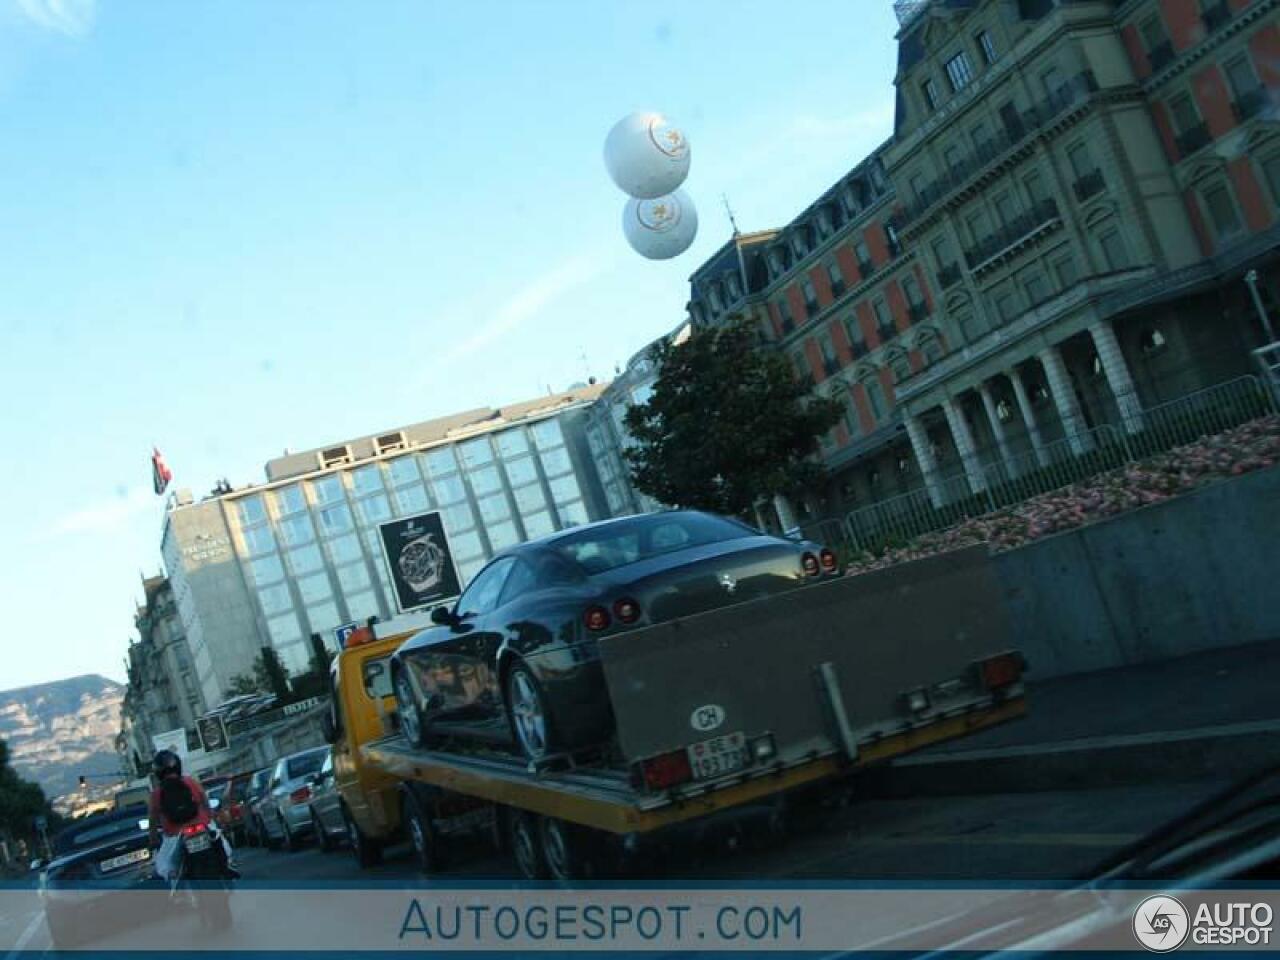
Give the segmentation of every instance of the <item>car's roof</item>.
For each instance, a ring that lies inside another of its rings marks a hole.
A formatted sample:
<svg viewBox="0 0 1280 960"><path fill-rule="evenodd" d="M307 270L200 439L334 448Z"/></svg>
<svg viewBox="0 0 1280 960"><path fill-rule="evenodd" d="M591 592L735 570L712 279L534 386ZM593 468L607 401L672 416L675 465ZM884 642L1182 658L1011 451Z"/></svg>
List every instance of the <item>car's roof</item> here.
<svg viewBox="0 0 1280 960"><path fill-rule="evenodd" d="M634 514L597 521L567 528L542 537L516 545L503 552L503 555L514 555L554 545L571 537L576 537L586 531L602 530L615 526L619 526L639 520L653 520L674 514L691 515L703 514L703 511L691 510L667 510L653 513Z"/></svg>

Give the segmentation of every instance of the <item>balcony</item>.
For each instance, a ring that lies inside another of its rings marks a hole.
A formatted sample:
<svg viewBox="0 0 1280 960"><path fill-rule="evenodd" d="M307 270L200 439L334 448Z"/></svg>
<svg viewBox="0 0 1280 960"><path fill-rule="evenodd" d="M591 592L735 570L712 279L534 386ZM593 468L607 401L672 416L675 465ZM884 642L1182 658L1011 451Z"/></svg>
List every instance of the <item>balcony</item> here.
<svg viewBox="0 0 1280 960"><path fill-rule="evenodd" d="M1154 74L1175 60L1176 55L1170 41L1165 40L1151 48L1148 52L1148 58L1151 70Z"/></svg>
<svg viewBox="0 0 1280 960"><path fill-rule="evenodd" d="M1001 130L960 158L934 180L922 187L915 201L906 206L896 221L899 231L920 217L929 209L966 184L975 176L1006 153L1043 129L1056 118L1098 89L1095 77L1091 71L1083 71L1066 81L1051 94L1007 122Z"/></svg>
<svg viewBox="0 0 1280 960"><path fill-rule="evenodd" d="M1227 23L1231 18L1231 12L1226 0L1217 0L1217 2L1210 2L1203 7L1202 18L1206 31L1211 34Z"/></svg>
<svg viewBox="0 0 1280 960"><path fill-rule="evenodd" d="M913 325L924 322L929 316L929 311L927 305L922 303L910 303L908 307L909 322Z"/></svg>
<svg viewBox="0 0 1280 960"><path fill-rule="evenodd" d="M1057 218L1059 214L1056 202L1051 199L1042 201L986 237L972 248L964 252L966 263L971 270L993 258L1005 250L1018 244L1037 232L1047 224Z"/></svg>
<svg viewBox="0 0 1280 960"><path fill-rule="evenodd" d="M940 287L944 289L953 285L959 281L961 277L961 271L958 263L951 263L943 266L938 273L937 277Z"/></svg>
<svg viewBox="0 0 1280 960"><path fill-rule="evenodd" d="M1101 170L1096 169L1080 177L1073 185L1074 192L1078 201L1084 202L1100 192L1105 188L1105 181Z"/></svg>
<svg viewBox="0 0 1280 960"><path fill-rule="evenodd" d="M1270 104L1270 97L1264 87L1257 87L1241 93L1232 101L1233 112L1238 123L1243 123L1262 113Z"/></svg>
<svg viewBox="0 0 1280 960"><path fill-rule="evenodd" d="M1212 138L1205 123L1199 122L1176 135L1176 141L1180 153L1185 157L1194 153L1211 142Z"/></svg>

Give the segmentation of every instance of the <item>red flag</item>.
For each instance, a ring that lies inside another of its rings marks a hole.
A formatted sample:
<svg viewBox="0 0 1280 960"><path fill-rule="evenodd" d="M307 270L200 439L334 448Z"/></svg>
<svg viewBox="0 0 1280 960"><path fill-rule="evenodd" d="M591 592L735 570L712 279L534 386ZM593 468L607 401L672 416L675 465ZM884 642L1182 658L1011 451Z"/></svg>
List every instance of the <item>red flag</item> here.
<svg viewBox="0 0 1280 960"><path fill-rule="evenodd" d="M154 490L157 495L163 494L172 478L171 472L158 449L153 447L153 454L151 458Z"/></svg>

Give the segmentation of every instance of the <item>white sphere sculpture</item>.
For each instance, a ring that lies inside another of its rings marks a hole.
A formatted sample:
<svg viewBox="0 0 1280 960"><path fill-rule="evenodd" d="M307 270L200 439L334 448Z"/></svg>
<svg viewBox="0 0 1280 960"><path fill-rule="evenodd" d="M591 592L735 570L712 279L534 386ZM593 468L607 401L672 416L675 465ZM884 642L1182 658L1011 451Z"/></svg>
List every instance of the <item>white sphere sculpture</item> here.
<svg viewBox="0 0 1280 960"><path fill-rule="evenodd" d="M689 197L682 191L678 190L671 194L656 198L631 198L625 205L623 217L623 229L627 240L633 249L648 259L663 260L677 256L689 248L696 236L698 223L696 209Z"/></svg>
<svg viewBox="0 0 1280 960"><path fill-rule="evenodd" d="M671 194L683 183L689 172L691 153L689 144L682 131L673 125L661 114L650 112L636 112L624 117L610 131L605 141L604 154L606 168L616 185L631 197L651 199Z"/></svg>

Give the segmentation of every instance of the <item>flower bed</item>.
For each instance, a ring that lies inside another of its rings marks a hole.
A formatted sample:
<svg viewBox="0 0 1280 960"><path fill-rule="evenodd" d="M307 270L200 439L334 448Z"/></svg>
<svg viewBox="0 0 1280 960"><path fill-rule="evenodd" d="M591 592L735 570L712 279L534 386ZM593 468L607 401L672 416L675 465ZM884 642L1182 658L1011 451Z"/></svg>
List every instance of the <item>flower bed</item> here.
<svg viewBox="0 0 1280 960"><path fill-rule="evenodd" d="M987 541L996 552L1013 549L1049 535L1065 531L1194 490L1216 480L1272 466L1280 460L1280 416L1270 415L1188 444L979 517L970 518L945 529L923 535L902 546L890 548L877 555L865 551L850 558L848 573L857 574Z"/></svg>

